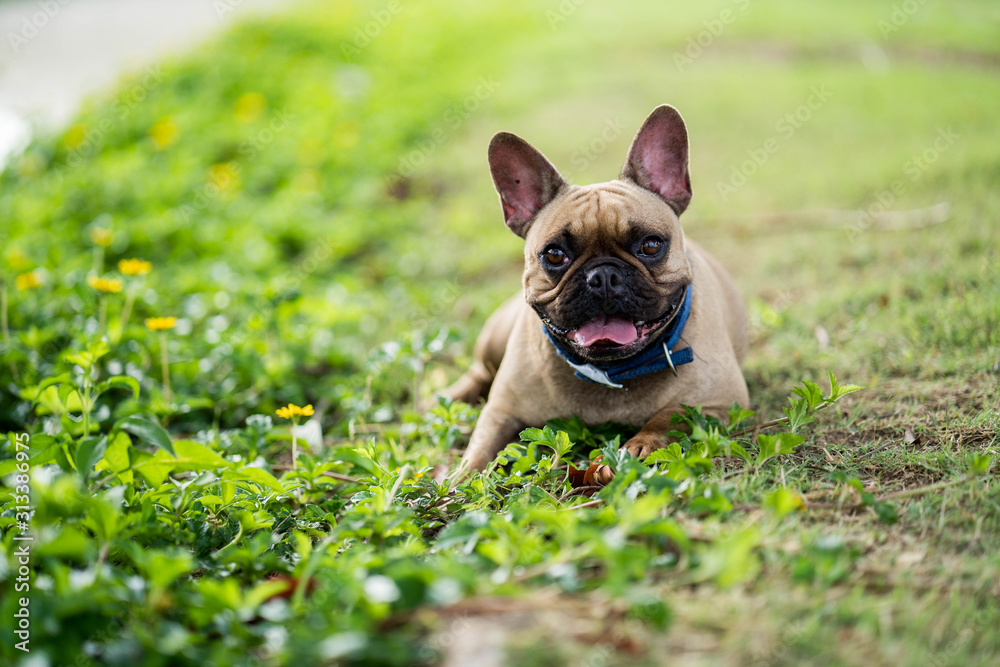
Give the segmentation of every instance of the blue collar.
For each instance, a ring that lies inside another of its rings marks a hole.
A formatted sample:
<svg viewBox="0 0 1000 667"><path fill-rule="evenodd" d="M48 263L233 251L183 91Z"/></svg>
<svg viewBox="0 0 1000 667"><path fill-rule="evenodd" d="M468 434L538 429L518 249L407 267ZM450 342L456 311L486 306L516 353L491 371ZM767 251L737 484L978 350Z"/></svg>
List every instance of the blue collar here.
<svg viewBox="0 0 1000 667"><path fill-rule="evenodd" d="M671 351L682 335L690 313L692 297L692 285L687 287L681 310L667 329L658 340L637 356L619 361L594 364L581 364L576 362L572 353L559 342L543 322L542 326L544 331L560 356L573 368L577 377L612 388L623 389L622 381L670 368L676 376L676 367L693 361L694 355L690 347L675 351Z"/></svg>

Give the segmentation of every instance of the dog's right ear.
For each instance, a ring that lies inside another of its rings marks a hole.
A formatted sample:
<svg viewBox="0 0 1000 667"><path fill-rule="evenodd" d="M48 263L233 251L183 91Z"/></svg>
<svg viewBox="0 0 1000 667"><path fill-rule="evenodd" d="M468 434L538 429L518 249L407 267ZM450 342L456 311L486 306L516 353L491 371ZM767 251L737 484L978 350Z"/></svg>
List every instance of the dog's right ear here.
<svg viewBox="0 0 1000 667"><path fill-rule="evenodd" d="M543 154L518 136L507 132L500 132L493 137L489 146L488 155L491 174L500 198L506 224L518 236L524 237L539 211L554 198L565 185L563 178Z"/></svg>

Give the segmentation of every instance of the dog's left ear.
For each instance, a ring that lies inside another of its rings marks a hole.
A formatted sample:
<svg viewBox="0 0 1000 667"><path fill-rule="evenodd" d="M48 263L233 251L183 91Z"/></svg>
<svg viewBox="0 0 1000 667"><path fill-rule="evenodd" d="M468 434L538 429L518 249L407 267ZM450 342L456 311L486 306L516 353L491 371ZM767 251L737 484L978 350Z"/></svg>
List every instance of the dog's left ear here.
<svg viewBox="0 0 1000 667"><path fill-rule="evenodd" d="M679 215L688 207L692 194L688 165L688 137L684 122L678 111L670 105L660 105L648 116L633 140L621 176L658 195Z"/></svg>

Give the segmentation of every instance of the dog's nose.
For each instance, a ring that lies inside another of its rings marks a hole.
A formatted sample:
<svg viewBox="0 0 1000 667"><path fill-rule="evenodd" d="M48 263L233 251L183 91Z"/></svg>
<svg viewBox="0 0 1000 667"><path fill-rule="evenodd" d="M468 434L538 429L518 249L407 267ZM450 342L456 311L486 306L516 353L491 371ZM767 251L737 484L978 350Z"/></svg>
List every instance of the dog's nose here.
<svg viewBox="0 0 1000 667"><path fill-rule="evenodd" d="M603 298L615 297L619 296L624 282L624 277L620 268L614 265L608 264L603 264L587 270L586 277L586 283L594 293Z"/></svg>

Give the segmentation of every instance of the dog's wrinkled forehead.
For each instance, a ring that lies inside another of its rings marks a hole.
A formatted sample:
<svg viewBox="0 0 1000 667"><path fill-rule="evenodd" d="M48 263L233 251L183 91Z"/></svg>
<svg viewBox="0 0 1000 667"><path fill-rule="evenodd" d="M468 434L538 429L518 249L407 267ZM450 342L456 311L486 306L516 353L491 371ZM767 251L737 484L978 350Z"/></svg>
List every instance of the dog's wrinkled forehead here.
<svg viewBox="0 0 1000 667"><path fill-rule="evenodd" d="M661 199L634 185L622 180L583 186L569 186L564 194L551 203L542 213L526 239L529 246L543 245L554 238L569 238L583 240L592 246L612 247L635 240L636 235L656 234L665 237L677 234L679 227L676 215Z"/></svg>

